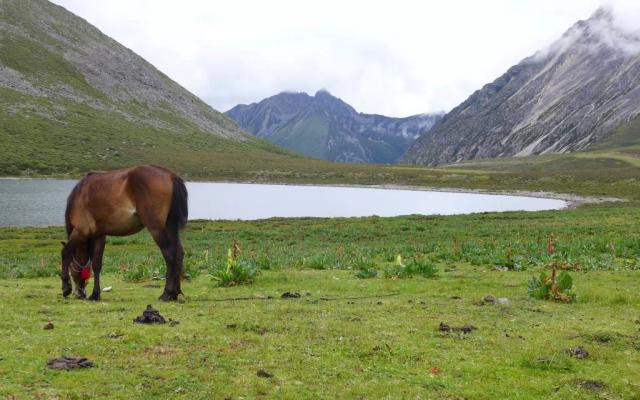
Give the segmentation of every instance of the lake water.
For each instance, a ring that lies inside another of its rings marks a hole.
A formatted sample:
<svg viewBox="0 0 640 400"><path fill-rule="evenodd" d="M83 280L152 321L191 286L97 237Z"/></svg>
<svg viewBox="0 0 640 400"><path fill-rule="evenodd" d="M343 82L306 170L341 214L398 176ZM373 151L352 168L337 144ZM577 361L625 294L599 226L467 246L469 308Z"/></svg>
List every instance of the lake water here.
<svg viewBox="0 0 640 400"><path fill-rule="evenodd" d="M189 219L234 219L251 220L275 217L326 217L391 216L414 214L440 214L445 215L492 211L533 211L559 209L566 206L566 202L561 200L517 196L370 188L219 183L187 183L189 193ZM66 198L77 181L65 180L0 179L0 226L43 226L63 224Z"/></svg>

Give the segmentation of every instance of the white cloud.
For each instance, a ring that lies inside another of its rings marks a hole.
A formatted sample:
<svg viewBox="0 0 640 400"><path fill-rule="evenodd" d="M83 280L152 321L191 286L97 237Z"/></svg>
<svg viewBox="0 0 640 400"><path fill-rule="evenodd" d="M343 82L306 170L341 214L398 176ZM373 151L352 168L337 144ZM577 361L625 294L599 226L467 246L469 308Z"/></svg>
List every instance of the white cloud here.
<svg viewBox="0 0 640 400"><path fill-rule="evenodd" d="M250 1L160 0L105 0L101 1L71 0L54 0L98 27L102 31L138 53L168 75L218 109L225 110L239 103L250 103L285 90L314 92L322 87L342 98L360 111L398 116L451 109L484 84L495 79L509 67L551 43L578 20L587 18L600 6L601 0L530 0L372 1L326 0L322 2L305 2L297 0ZM631 11L622 13L621 22L632 27L640 14ZM613 1L617 9L640 10L632 1Z"/></svg>

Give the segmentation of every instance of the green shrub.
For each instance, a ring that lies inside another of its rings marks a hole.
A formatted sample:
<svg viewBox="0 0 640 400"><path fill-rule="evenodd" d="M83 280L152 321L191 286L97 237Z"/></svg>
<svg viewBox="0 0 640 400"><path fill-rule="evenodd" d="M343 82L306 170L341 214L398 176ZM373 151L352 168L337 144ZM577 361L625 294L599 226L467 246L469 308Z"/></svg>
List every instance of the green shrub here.
<svg viewBox="0 0 640 400"><path fill-rule="evenodd" d="M384 277L387 278L400 278L405 277L404 272L404 266L395 264L394 265L386 267L384 270Z"/></svg>
<svg viewBox="0 0 640 400"><path fill-rule="evenodd" d="M355 273L355 276L360 279L368 279L377 277L378 273L378 271L374 268L365 268L361 269L357 269Z"/></svg>
<svg viewBox="0 0 640 400"><path fill-rule="evenodd" d="M436 275L438 270L434 263L428 260L418 260L414 259L409 261L405 267L405 275L411 276L418 275L427 278L431 278Z"/></svg>
<svg viewBox="0 0 640 400"><path fill-rule="evenodd" d="M434 263L429 260L424 260L412 259L405 265L402 260L402 256L398 255L394 264L384 269L384 276L387 278L409 278L417 275L427 278L431 278L435 276L438 270Z"/></svg>
<svg viewBox="0 0 640 400"><path fill-rule="evenodd" d="M244 260L240 261L236 261L228 268L216 270L212 275L214 279L218 281L219 286L227 287L253 283L253 282L258 271L257 265L249 261Z"/></svg>
<svg viewBox="0 0 640 400"><path fill-rule="evenodd" d="M352 266L355 271L355 275L357 278L364 279L375 278L378 274L375 261L369 258L363 256L359 256L354 259Z"/></svg>
<svg viewBox="0 0 640 400"><path fill-rule="evenodd" d="M538 277L533 276L528 283L528 293L530 297L541 300L552 300L562 302L569 302L575 299L575 295L570 292L574 281L568 271L562 271L557 275L555 268L550 275L545 271L541 272L540 276Z"/></svg>
<svg viewBox="0 0 640 400"><path fill-rule="evenodd" d="M154 263L148 262L146 263L137 263L133 265L123 264L120 266L120 270L123 280L129 282L137 282L154 279L164 279L166 274L166 267L164 263Z"/></svg>
<svg viewBox="0 0 640 400"><path fill-rule="evenodd" d="M259 269L264 270L268 270L272 269L275 265L275 264L272 259L266 256L261 256L255 258L254 262Z"/></svg>
<svg viewBox="0 0 640 400"><path fill-rule="evenodd" d="M253 262L245 260L239 260L240 249L236 242L233 247L228 250L226 268L217 268L211 273L214 280L218 281L219 286L226 287L252 283L257 273L258 269L257 265Z"/></svg>
<svg viewBox="0 0 640 400"><path fill-rule="evenodd" d="M309 258L305 257L302 261L302 267L305 268L316 270L324 270L328 268L328 263L325 256L318 256L317 257L313 257Z"/></svg>

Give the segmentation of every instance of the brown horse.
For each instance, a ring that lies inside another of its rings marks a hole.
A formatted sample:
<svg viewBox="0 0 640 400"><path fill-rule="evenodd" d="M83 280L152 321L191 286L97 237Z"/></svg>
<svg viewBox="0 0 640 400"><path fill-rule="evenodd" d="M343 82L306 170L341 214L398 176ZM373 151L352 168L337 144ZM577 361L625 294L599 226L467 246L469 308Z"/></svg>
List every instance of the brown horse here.
<svg viewBox="0 0 640 400"><path fill-rule="evenodd" d="M124 236L134 234L146 227L161 250L167 266L167 273L164 291L160 300L176 300L181 291L180 282L184 252L180 240L179 231L186 226L188 214L187 191L183 180L170 170L157 166L146 165L109 172L91 172L79 181L68 197L65 215L65 222L68 241L63 243L61 275L63 296L67 297L71 293L70 270L75 286L74 294L79 298L86 298L85 279L89 279L89 266L94 270L94 285L90 300L99 300L101 290L99 281L106 236Z"/></svg>

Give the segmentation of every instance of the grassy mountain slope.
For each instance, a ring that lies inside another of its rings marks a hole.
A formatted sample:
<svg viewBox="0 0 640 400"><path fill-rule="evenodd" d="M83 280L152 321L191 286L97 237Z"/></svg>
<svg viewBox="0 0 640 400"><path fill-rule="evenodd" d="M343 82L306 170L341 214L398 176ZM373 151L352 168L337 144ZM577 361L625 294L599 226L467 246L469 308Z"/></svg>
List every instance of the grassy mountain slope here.
<svg viewBox="0 0 640 400"><path fill-rule="evenodd" d="M298 153L303 154L320 159L325 158L326 148L329 135L329 127L327 121L320 116L312 115L302 120L292 120L277 130L273 136L271 142L292 150Z"/></svg>
<svg viewBox="0 0 640 400"><path fill-rule="evenodd" d="M597 150L610 149L617 150L623 153L633 149L640 149L640 115L627 123L621 126L612 132L611 135L601 142L591 147L590 149Z"/></svg>
<svg viewBox="0 0 640 400"><path fill-rule="evenodd" d="M220 175L222 170L251 169L257 165L273 166L296 162L299 158L244 132L222 113L217 112L131 51L103 34L85 21L62 8L43 0L3 0L0 4L0 143L0 175L34 174L39 175L77 174L90 169L106 169L146 162L160 163L176 169L186 175L203 176Z"/></svg>

